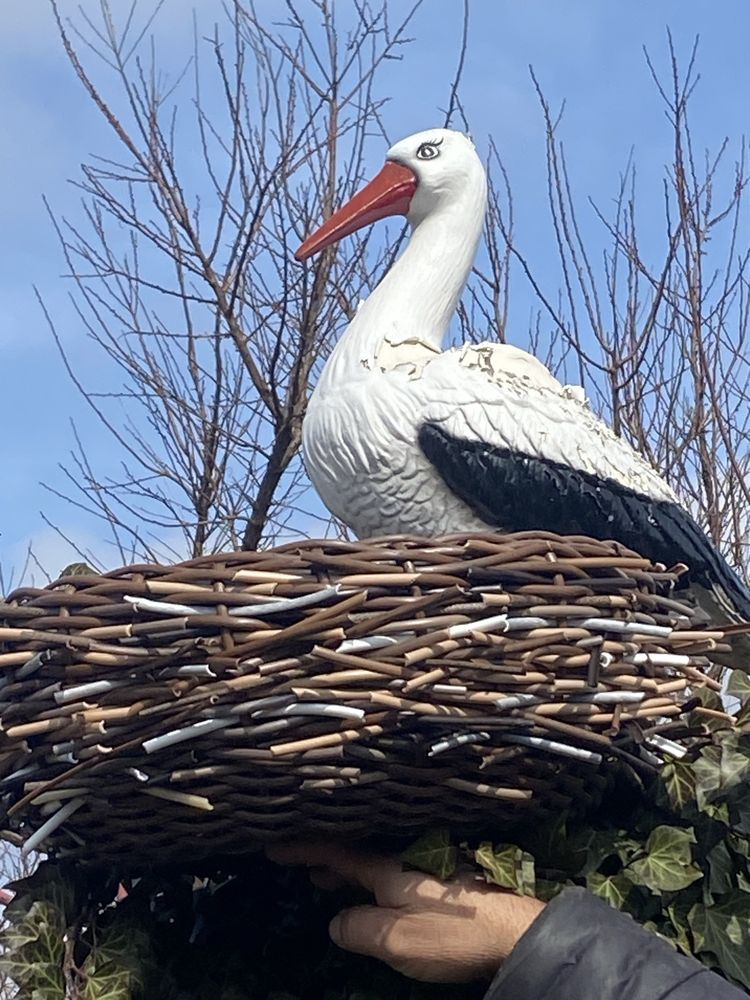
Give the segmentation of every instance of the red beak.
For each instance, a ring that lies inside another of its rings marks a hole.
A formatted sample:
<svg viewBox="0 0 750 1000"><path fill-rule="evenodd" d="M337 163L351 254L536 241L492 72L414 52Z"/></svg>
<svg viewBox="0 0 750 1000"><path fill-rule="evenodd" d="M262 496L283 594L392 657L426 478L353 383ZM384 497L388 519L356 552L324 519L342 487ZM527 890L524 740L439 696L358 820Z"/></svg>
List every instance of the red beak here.
<svg viewBox="0 0 750 1000"><path fill-rule="evenodd" d="M408 167L393 161L387 161L380 173L345 205L336 212L315 232L305 240L295 254L296 259L301 261L337 242L344 237L380 219L395 215L407 215L412 198L417 188L417 177Z"/></svg>

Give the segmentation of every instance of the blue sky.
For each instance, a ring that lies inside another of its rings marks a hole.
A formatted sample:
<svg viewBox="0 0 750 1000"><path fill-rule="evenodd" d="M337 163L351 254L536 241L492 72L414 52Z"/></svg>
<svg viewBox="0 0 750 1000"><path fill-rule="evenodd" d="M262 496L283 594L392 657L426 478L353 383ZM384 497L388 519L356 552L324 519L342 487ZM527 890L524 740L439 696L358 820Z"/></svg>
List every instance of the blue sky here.
<svg viewBox="0 0 750 1000"><path fill-rule="evenodd" d="M671 140L641 52L645 44L659 66L666 67L666 26L671 27L678 51L686 58L696 34L700 35L699 64L701 79L692 110L697 147L714 147L726 136L736 143L746 129L750 90L750 64L746 51L750 27L750 8L744 0L729 0L713 5L695 0L472 0L470 52L462 94L477 143L492 131L508 168L514 193L519 238L553 292L557 282L545 205L544 135L528 68L531 63L552 103L566 102L563 133L577 193L607 206L632 146L638 161L642 221L647 230L660 211L661 182ZM41 484L60 485L58 463L72 448L71 418L84 433L92 453L105 459L112 447L66 378L33 292L35 284L50 308L75 364L84 375L96 373L98 361L69 302L59 249L42 203L45 194L57 213L80 218L77 192L68 182L90 154L108 152L110 139L64 58L46 0L11 1L0 10L0 225L4 240L0 276L1 420L5 477L0 504L0 562L7 571L20 564L31 540L42 563L55 572L75 556L40 518L43 510L72 537L107 560L98 525L45 492ZM462 10L461 0L428 0L414 25L415 41L400 64L392 64L385 124L394 139L437 123L455 65L455 40ZM191 9L205 29L222 16L220 0L167 0L153 31L169 65L176 66L191 53ZM514 315L521 319L528 307L521 282L517 283ZM605 241L592 217L584 220L587 238ZM94 15L99 0L81 0L80 6ZM60 0L63 11L74 14L79 2ZM373 169L378 165L383 150L372 147ZM392 0L395 12L407 8L406 0ZM275 13L279 4L265 0L261 7Z"/></svg>

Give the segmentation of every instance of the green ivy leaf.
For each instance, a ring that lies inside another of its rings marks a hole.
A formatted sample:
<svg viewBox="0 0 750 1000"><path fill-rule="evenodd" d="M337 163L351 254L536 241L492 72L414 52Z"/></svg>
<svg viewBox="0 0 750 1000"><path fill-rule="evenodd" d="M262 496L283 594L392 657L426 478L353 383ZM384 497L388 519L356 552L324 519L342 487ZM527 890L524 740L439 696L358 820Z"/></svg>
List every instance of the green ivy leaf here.
<svg viewBox="0 0 750 1000"><path fill-rule="evenodd" d="M712 804L720 808L723 800L744 792L744 787L750 774L750 753L735 732L726 735L717 742L702 749L699 756L692 765L695 780L697 805L700 810L707 812Z"/></svg>
<svg viewBox="0 0 750 1000"><path fill-rule="evenodd" d="M587 878L587 888L596 895L618 909L622 910L634 885L627 873L624 871L614 875L606 876L594 871Z"/></svg>
<svg viewBox="0 0 750 1000"><path fill-rule="evenodd" d="M729 791L744 782L750 774L750 754L745 746L741 743L737 734L733 733L722 740L721 747L721 755L720 774L722 790Z"/></svg>
<svg viewBox="0 0 750 1000"><path fill-rule="evenodd" d="M401 853L401 860L419 870L443 880L448 879L454 875L456 870L458 853L457 848L451 841L450 832L444 829L430 831Z"/></svg>
<svg viewBox="0 0 750 1000"><path fill-rule="evenodd" d="M591 842L595 832L589 827L569 827L569 818L565 813L561 814L549 823L537 824L524 838L523 847L534 856L537 870L548 870L553 881L557 878L574 878L580 875L587 865L591 850Z"/></svg>
<svg viewBox="0 0 750 1000"><path fill-rule="evenodd" d="M715 896L731 892L735 887L735 872L737 868L737 862L732 856L725 840L719 840L706 855L709 873L708 884L708 891Z"/></svg>
<svg viewBox="0 0 750 1000"><path fill-rule="evenodd" d="M84 962L82 967L85 977L83 1000L131 1000L133 991L143 986L143 974L151 957L149 939L144 929L125 919L118 920L116 915L114 923L105 930Z"/></svg>
<svg viewBox="0 0 750 1000"><path fill-rule="evenodd" d="M715 744L704 747L692 765L695 783L697 805L700 810L705 810L707 804L711 802L719 793L721 781L721 747Z"/></svg>
<svg viewBox="0 0 750 1000"><path fill-rule="evenodd" d="M671 761L662 768L661 775L661 781L669 806L678 813L682 812L695 802L696 796L696 779L692 765L683 761Z"/></svg>
<svg viewBox="0 0 750 1000"><path fill-rule="evenodd" d="M128 970L114 963L88 964L84 969L87 976L86 983L83 995L83 1000L131 1000L132 995L131 986L131 976Z"/></svg>
<svg viewBox="0 0 750 1000"><path fill-rule="evenodd" d="M669 933L670 928L651 920L647 920L642 923L643 928L654 934L675 949L677 943L676 938Z"/></svg>
<svg viewBox="0 0 750 1000"><path fill-rule="evenodd" d="M734 669L730 671L726 692L729 696L737 699L744 705L750 698L750 676L744 670Z"/></svg>
<svg viewBox="0 0 750 1000"><path fill-rule="evenodd" d="M699 952L709 952L715 956L723 972L750 989L750 895L740 891L736 891L720 903L708 907L698 903L691 909L688 918L695 942L695 949Z"/></svg>
<svg viewBox="0 0 750 1000"><path fill-rule="evenodd" d="M622 865L626 865L643 846L638 841L627 835L625 831L617 829L595 831L590 837L586 860L579 874L586 875L598 870L606 859L616 857Z"/></svg>
<svg viewBox="0 0 750 1000"><path fill-rule="evenodd" d="M702 707L724 714L727 710L721 697L718 693L706 687L695 687L691 692L701 703ZM703 726L716 733L727 731L730 725L726 719L690 713L689 720L690 724L694 723Z"/></svg>
<svg viewBox="0 0 750 1000"><path fill-rule="evenodd" d="M671 926L674 932L674 941L681 949L685 954L692 955L694 950L693 940L690 933L689 916L690 907L689 903L685 904L680 900L677 901L666 908Z"/></svg>
<svg viewBox="0 0 750 1000"><path fill-rule="evenodd" d="M669 826L659 826L652 831L645 844L646 856L631 862L627 870L634 883L645 886L654 892L674 892L685 888L703 876L701 870L692 863L692 845L696 842L693 831Z"/></svg>
<svg viewBox="0 0 750 1000"><path fill-rule="evenodd" d="M728 844L735 853L746 859L750 859L750 839L740 833L732 831L728 834L726 839Z"/></svg>
<svg viewBox="0 0 750 1000"><path fill-rule="evenodd" d="M747 839L750 835L750 796L748 782L737 788L729 797L729 802L723 803L727 808L727 812L731 819L728 824Z"/></svg>
<svg viewBox="0 0 750 1000"><path fill-rule="evenodd" d="M504 888L512 889L523 895L533 895L535 890L535 865L533 856L515 845L500 845L494 849L491 842L483 842L474 853L475 860L485 871L488 880Z"/></svg>
<svg viewBox="0 0 750 1000"><path fill-rule="evenodd" d="M737 728L746 735L749 721L750 723L750 698L742 704L739 710L734 712Z"/></svg>
<svg viewBox="0 0 750 1000"><path fill-rule="evenodd" d="M548 902L560 893L565 887L566 883L547 879L536 878L534 895L540 900L544 902Z"/></svg>
<svg viewBox="0 0 750 1000"><path fill-rule="evenodd" d="M562 812L548 823L538 824L530 833L528 846L540 863L548 863L553 859L558 863L560 858L566 855L572 839L568 835L568 817Z"/></svg>
<svg viewBox="0 0 750 1000"><path fill-rule="evenodd" d="M720 802L706 805L704 811L706 815L715 822L728 827L731 825L730 818L730 810L728 802Z"/></svg>
<svg viewBox="0 0 750 1000"><path fill-rule="evenodd" d="M25 993L40 1000L57 1000L65 995L63 968L66 925L63 913L51 903L45 900L36 900L20 918L10 923L2 935L3 952L0 961L0 969L14 980L21 989L21 997Z"/></svg>

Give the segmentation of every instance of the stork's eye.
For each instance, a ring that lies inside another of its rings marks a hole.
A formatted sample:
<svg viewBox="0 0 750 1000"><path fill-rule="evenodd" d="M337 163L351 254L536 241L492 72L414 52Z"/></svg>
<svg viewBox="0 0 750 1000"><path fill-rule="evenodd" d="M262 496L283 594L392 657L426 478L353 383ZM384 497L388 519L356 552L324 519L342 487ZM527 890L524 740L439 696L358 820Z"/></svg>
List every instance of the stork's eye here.
<svg viewBox="0 0 750 1000"><path fill-rule="evenodd" d="M437 143L425 142L420 145L416 153L417 158L424 160L430 160L436 158L441 154Z"/></svg>

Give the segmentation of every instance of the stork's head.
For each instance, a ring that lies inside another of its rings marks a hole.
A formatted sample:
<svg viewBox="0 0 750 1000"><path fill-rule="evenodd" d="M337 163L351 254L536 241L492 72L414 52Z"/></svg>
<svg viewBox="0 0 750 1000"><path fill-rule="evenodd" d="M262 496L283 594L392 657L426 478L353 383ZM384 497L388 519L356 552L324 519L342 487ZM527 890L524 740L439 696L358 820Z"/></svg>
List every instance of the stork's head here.
<svg viewBox="0 0 750 1000"><path fill-rule="evenodd" d="M304 260L363 227L388 216L405 215L413 226L445 205L459 204L467 191L479 193L483 204L486 185L484 168L470 139L462 133L446 129L435 129L417 133L398 142L389 149L384 167L376 177L333 215L301 245L295 255L298 260Z"/></svg>

